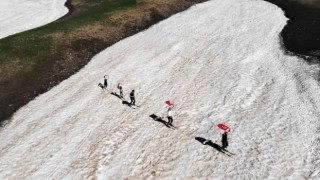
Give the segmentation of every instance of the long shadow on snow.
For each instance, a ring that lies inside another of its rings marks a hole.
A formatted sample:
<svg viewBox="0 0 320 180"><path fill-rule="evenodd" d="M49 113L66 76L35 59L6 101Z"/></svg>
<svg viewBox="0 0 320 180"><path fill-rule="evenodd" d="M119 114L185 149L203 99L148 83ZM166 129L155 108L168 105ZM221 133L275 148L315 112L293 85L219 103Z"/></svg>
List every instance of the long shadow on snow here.
<svg viewBox="0 0 320 180"><path fill-rule="evenodd" d="M207 141L205 145L208 145L212 147L218 151L228 156L231 156L225 152L221 146L215 143L214 143L210 140ZM198 141L199 141L202 145L205 140L206 142L206 139L201 137L196 137L194 138Z"/></svg>
<svg viewBox="0 0 320 180"><path fill-rule="evenodd" d="M131 108L133 108L131 104L118 94L114 92L111 92L111 94L117 97L122 100L123 100L122 103L122 104L126 105Z"/></svg>
<svg viewBox="0 0 320 180"><path fill-rule="evenodd" d="M154 120L159 122L163 124L167 127L169 128L171 127L167 125L167 122L160 117L154 114L153 114L148 117L150 117Z"/></svg>
<svg viewBox="0 0 320 180"><path fill-rule="evenodd" d="M130 104L128 101L124 100L123 102L122 100L122 104L126 105L132 108L131 102Z"/></svg>
<svg viewBox="0 0 320 180"><path fill-rule="evenodd" d="M115 92L111 92L111 94L117 97L122 100L125 99L123 98L118 94Z"/></svg>

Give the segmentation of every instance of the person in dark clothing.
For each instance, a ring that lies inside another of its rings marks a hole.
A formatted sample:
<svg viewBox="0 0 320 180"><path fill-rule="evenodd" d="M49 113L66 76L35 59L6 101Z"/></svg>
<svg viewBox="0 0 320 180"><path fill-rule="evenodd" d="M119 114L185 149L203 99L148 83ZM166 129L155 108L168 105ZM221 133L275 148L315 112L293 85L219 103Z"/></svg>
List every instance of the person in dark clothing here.
<svg viewBox="0 0 320 180"><path fill-rule="evenodd" d="M108 75L105 75L104 78L104 89L107 89L108 85L107 79L108 81Z"/></svg>
<svg viewBox="0 0 320 180"><path fill-rule="evenodd" d="M136 91L132 90L132 92L130 94L130 98L131 102L130 103L131 105L135 105L135 101L134 92Z"/></svg>
<svg viewBox="0 0 320 180"><path fill-rule="evenodd" d="M120 97L123 98L123 90L122 86L119 86L120 92Z"/></svg>
<svg viewBox="0 0 320 180"><path fill-rule="evenodd" d="M173 119L172 116L172 107L169 107L167 111L167 117L168 119L167 126L171 125L172 126Z"/></svg>
<svg viewBox="0 0 320 180"><path fill-rule="evenodd" d="M222 135L222 141L221 139L222 143L222 148L227 148L228 146L228 139L227 135L228 137L228 133L226 130Z"/></svg>

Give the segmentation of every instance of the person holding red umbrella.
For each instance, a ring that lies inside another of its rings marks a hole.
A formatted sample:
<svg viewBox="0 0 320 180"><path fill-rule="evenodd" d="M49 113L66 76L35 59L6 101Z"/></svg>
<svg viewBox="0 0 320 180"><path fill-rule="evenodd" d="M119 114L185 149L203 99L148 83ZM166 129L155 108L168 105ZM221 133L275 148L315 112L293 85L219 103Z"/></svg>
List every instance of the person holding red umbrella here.
<svg viewBox="0 0 320 180"><path fill-rule="evenodd" d="M169 107L167 111L167 117L168 119L167 126L172 125L170 126L174 126L172 124L173 120L172 116L173 112L172 114L172 108L174 107L173 103L169 100L165 101L165 102Z"/></svg>
<svg viewBox="0 0 320 180"><path fill-rule="evenodd" d="M123 95L123 91L122 84L120 83L118 83L117 87L120 91L120 98L123 99L124 98Z"/></svg>
<svg viewBox="0 0 320 180"><path fill-rule="evenodd" d="M172 115L172 106L169 106L168 110L167 111L167 117L168 119L167 126L172 125L170 126L174 126L172 124L173 120Z"/></svg>
<svg viewBox="0 0 320 180"><path fill-rule="evenodd" d="M221 143L222 144L221 147L222 149L226 149L228 146L228 132L230 132L230 128L227 126L223 124L219 124L217 125L220 129L224 130L224 133L222 134ZM210 141L211 140L205 140L203 143L204 145Z"/></svg>
<svg viewBox="0 0 320 180"><path fill-rule="evenodd" d="M230 132L230 129L227 125L223 124L219 124L217 125L220 129L224 130L224 134L223 132L221 141L222 143L222 148L224 148L224 149L228 147L228 132Z"/></svg>

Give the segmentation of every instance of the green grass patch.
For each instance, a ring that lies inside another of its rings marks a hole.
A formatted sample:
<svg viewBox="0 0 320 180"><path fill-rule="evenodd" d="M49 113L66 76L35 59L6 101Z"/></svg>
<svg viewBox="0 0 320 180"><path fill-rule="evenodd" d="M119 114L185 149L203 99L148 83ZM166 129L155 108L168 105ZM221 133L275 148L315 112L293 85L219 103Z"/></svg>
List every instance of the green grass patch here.
<svg viewBox="0 0 320 180"><path fill-rule="evenodd" d="M26 103L38 94L44 92L49 88L53 86L62 80L68 77L78 70L97 52L102 49L103 41L90 35L83 37L78 37L73 32L79 30L86 35L86 28L89 26L106 19L108 15L114 11L133 6L137 4L137 0L73 0L80 4L73 7L73 11L66 16L56 21L38 28L13 35L0 40L0 120L6 118L22 105ZM76 56L77 50L72 48L80 46L80 57ZM86 47L86 42L91 43L90 47Z"/></svg>
<svg viewBox="0 0 320 180"><path fill-rule="evenodd" d="M0 75L5 72L6 74L10 73L10 69L6 68L14 66L8 66L3 64L9 64L12 60L19 67L25 66L19 69L23 72L30 72L33 68L29 66L36 66L37 63L42 62L42 63L52 59L64 46L65 41L62 38L58 40L52 39L51 34L58 33L63 34L63 37L68 37L75 29L90 25L90 24L103 19L111 12L115 10L136 5L138 0L119 0L115 1L105 0L81 0L81 6L74 6L74 11L66 17L44 26L23 32L0 40ZM17 69L13 69L12 72L17 73Z"/></svg>

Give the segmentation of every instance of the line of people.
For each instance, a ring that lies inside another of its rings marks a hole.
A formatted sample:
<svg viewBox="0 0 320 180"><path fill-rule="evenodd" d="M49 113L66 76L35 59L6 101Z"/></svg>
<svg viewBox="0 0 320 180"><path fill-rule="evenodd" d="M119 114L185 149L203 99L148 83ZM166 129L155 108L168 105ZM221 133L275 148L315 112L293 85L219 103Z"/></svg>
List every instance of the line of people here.
<svg viewBox="0 0 320 180"><path fill-rule="evenodd" d="M168 106L167 112L167 116L168 122L165 124L168 126L174 126L172 125L173 121L173 109L174 105L170 101L166 101L166 103ZM224 148L224 149L228 147L228 133L225 129L225 131L222 135L222 141L221 139L222 144L222 148ZM104 84L100 83L97 85L103 89L101 90L107 90L108 86L108 80L109 76L107 75L105 75L104 78ZM133 89L130 93L130 105L136 106L135 105L135 94L134 96L135 91ZM123 90L122 84L120 82L117 86L117 87L119 90L120 98L123 99L124 99ZM207 140L203 142L203 144L207 144L210 140ZM229 131L230 133L230 128Z"/></svg>
<svg viewBox="0 0 320 180"><path fill-rule="evenodd" d="M104 81L103 85L102 83L100 83L97 85L103 89L101 90L107 90L108 86L108 80L109 76L107 75L105 75L104 77ZM135 98L134 94L135 92L133 89L130 94L130 101L131 99L130 105L135 105ZM122 99L124 99L123 90L122 86L119 82L118 87L121 100Z"/></svg>
<svg viewBox="0 0 320 180"><path fill-rule="evenodd" d="M168 103L169 107L167 111L167 115L168 121L166 125L169 126L169 125L173 126L172 123L173 123L173 119L172 114L173 114L172 110L173 108L173 104L169 104ZM104 81L103 83L104 84L100 83L97 85L103 89L101 90L107 90L108 86L108 80L109 76L108 75L104 75ZM135 94L134 96L135 90L132 90L130 93L130 101L129 105L131 105L135 106ZM122 99L124 99L123 88L121 83L118 83L117 87L119 90L119 97Z"/></svg>

